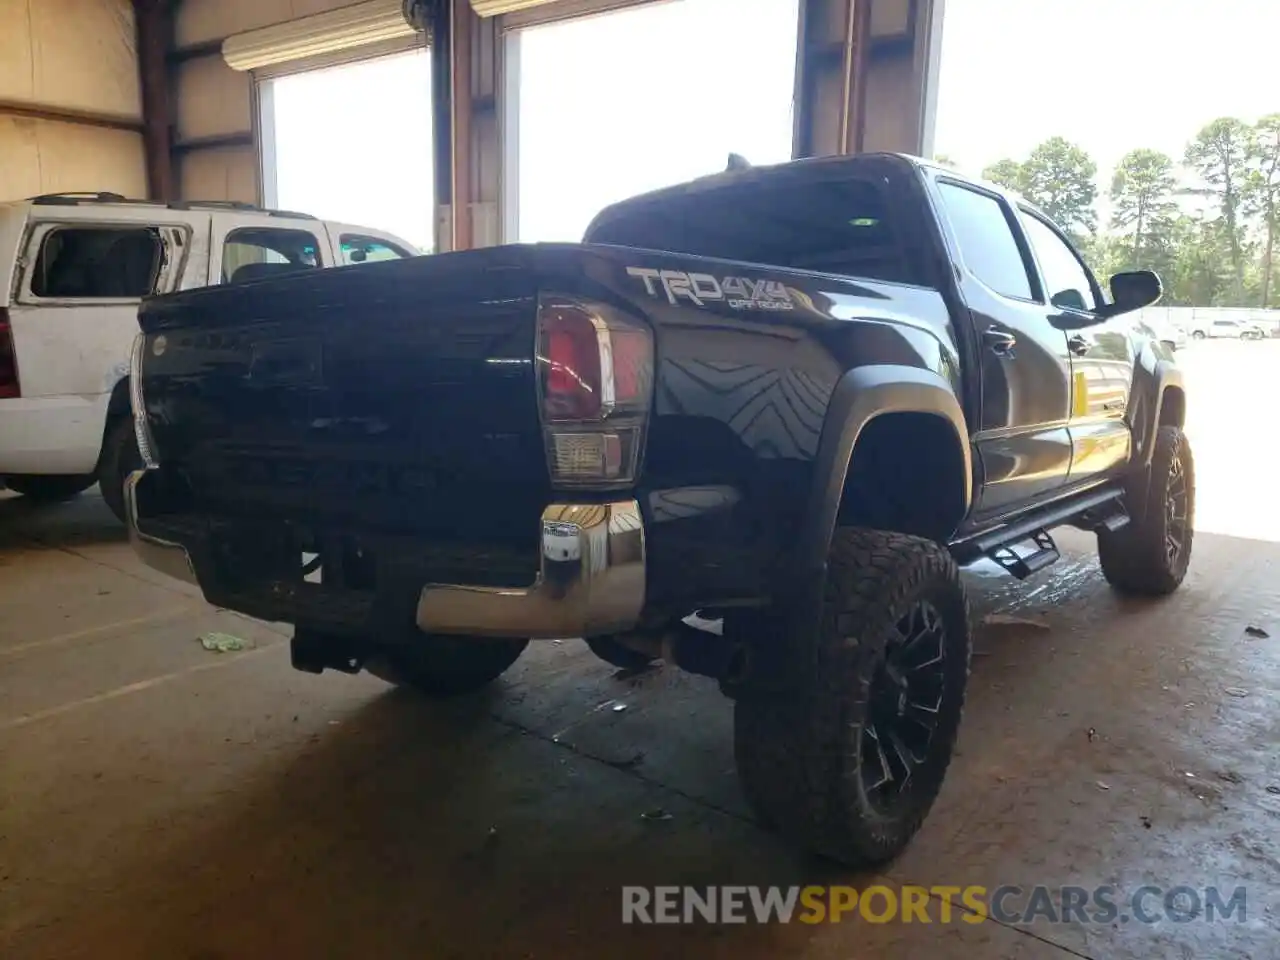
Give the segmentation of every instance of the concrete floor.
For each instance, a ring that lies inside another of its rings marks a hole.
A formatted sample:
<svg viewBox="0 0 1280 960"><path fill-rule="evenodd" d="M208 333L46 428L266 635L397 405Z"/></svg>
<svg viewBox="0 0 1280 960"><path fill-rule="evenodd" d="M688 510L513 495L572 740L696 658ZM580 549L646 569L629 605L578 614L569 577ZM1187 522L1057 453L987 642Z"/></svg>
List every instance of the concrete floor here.
<svg viewBox="0 0 1280 960"><path fill-rule="evenodd" d="M22 958L563 957L644 956L860 958L1275 957L1280 949L1280 759L1280 512L1274 495L1278 343L1196 345L1184 355L1193 394L1190 430L1199 455L1202 523L1185 588L1164 603L1121 601L1103 584L1084 535L1064 536L1065 561L1024 585L982 574L970 577L983 620L960 747L941 798L914 845L878 879L800 858L753 823L737 790L730 750L731 708L710 683L664 671L637 686L619 681L578 642L539 645L484 697L445 705L424 703L366 676L304 675L289 670L285 630L207 608L194 592L139 567L96 493L50 510L0 500L0 958ZM1127 924L870 924L623 927L621 885L872 883L928 885L1247 886L1246 922ZM196 638L210 629L232 633L255 644L242 653L206 653Z"/></svg>

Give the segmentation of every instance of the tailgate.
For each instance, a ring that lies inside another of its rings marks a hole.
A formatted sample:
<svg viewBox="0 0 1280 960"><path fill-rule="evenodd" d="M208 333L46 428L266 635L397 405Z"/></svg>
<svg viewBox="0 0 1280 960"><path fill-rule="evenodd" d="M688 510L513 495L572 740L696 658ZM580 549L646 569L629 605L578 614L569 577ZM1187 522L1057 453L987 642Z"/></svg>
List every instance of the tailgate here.
<svg viewBox="0 0 1280 960"><path fill-rule="evenodd" d="M549 493L538 409L534 357L536 334L536 279L509 248L354 266L247 284L216 287L149 301L140 313L144 402L162 470L183 480L199 512L216 517L304 520L309 523L485 542L536 535L536 521Z"/></svg>

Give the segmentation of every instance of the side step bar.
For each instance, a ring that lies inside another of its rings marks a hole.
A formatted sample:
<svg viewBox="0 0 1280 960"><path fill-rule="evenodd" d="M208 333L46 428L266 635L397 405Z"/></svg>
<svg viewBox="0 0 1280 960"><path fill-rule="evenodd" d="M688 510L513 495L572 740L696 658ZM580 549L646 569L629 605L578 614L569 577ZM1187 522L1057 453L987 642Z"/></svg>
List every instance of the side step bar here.
<svg viewBox="0 0 1280 960"><path fill-rule="evenodd" d="M1012 544L998 546L988 553L989 557L1017 579L1022 580L1057 561L1060 557L1060 553L1052 537L1047 530L1041 529L1033 534L1030 540L1037 549L1026 555L1019 554Z"/></svg>
<svg viewBox="0 0 1280 960"><path fill-rule="evenodd" d="M963 565L973 562L984 556L990 556L1000 562L995 552L1021 541L1035 537L1041 550L1031 556L1036 557L1044 548L1038 541L1037 534L1046 534L1048 529L1071 521L1087 529L1096 529L1102 526L1117 530L1129 521L1123 505L1123 492L1112 487L1047 505L993 530L983 532L951 545L951 551L957 562ZM1034 570L1040 569L1057 559L1057 551L1049 538L1048 543L1053 553Z"/></svg>

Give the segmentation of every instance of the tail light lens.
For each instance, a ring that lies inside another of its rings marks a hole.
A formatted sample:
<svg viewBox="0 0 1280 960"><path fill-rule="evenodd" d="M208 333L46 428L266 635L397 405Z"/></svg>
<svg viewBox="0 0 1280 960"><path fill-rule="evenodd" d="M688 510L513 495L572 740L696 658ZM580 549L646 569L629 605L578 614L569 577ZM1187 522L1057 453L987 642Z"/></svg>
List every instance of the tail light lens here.
<svg viewBox="0 0 1280 960"><path fill-rule="evenodd" d="M17 398L21 396L21 391L16 354L7 308L0 306L0 398Z"/></svg>
<svg viewBox="0 0 1280 960"><path fill-rule="evenodd" d="M538 356L545 440L551 477L555 486L605 488L631 485L635 481L649 410L653 378L653 339L648 327L603 304L551 295L540 302Z"/></svg>
<svg viewBox="0 0 1280 960"><path fill-rule="evenodd" d="M148 470L157 467L154 444L147 416L143 390L142 364L146 343L146 334L139 333L134 340L131 356L130 369L130 400L136 440L143 464Z"/></svg>

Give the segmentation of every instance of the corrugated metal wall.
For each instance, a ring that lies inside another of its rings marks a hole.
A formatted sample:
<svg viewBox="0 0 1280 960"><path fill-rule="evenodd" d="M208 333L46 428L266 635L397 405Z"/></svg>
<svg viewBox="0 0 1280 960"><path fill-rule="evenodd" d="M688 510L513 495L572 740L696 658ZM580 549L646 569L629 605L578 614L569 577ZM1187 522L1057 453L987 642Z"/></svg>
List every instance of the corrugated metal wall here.
<svg viewBox="0 0 1280 960"><path fill-rule="evenodd" d="M108 190L142 198L147 191L141 128L141 109L132 7L129 0L0 0L0 201L56 191Z"/></svg>

